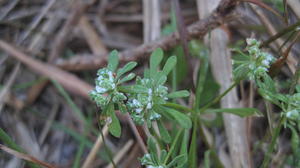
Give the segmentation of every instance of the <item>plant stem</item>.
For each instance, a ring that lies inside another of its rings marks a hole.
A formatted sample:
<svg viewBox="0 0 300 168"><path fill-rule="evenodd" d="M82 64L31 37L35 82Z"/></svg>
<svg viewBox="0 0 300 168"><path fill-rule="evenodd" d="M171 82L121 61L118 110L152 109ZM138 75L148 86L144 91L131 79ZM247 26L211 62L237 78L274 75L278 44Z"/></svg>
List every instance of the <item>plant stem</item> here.
<svg viewBox="0 0 300 168"><path fill-rule="evenodd" d="M179 104L167 102L167 103L163 105L166 107L168 107L182 111L189 112L193 113L194 110L185 106L179 105Z"/></svg>
<svg viewBox="0 0 300 168"><path fill-rule="evenodd" d="M300 27L300 21L299 21L294 24L282 30L273 36L271 37L267 40L262 43L260 47L264 47L268 45L270 43L274 41L287 33L291 31L295 31L295 30L299 25Z"/></svg>
<svg viewBox="0 0 300 168"><path fill-rule="evenodd" d="M180 132L179 130L175 137L174 141L172 142L171 147L165 159L163 164L166 165L167 163L167 162L171 156L171 155L174 150L178 140L183 130L184 129L180 129Z"/></svg>
<svg viewBox="0 0 300 168"><path fill-rule="evenodd" d="M281 129L285 121L285 117L281 117L280 121L278 125L275 129L274 131L274 135L272 137L271 144L269 145L267 153L266 152L265 157L262 164L261 168L267 168L269 162L271 158L270 157L270 156L273 151L275 147L276 141L279 135Z"/></svg>
<svg viewBox="0 0 300 168"><path fill-rule="evenodd" d="M200 112L201 113L208 109L208 108L218 102L229 92L235 87L239 84L239 81L235 81L231 86L220 95L218 97L214 98L215 99L211 101L199 110Z"/></svg>

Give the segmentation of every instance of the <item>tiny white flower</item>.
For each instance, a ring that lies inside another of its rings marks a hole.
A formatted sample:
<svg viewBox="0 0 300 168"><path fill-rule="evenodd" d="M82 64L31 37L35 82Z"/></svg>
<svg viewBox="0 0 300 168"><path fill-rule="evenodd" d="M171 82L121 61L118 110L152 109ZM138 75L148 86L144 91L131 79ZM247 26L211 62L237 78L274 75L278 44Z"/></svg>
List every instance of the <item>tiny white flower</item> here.
<svg viewBox="0 0 300 168"><path fill-rule="evenodd" d="M140 106L141 106L141 104L137 99L133 99L132 104L137 107Z"/></svg>
<svg viewBox="0 0 300 168"><path fill-rule="evenodd" d="M136 113L140 114L141 113L143 109L142 108L138 108L134 110L136 111Z"/></svg>
<svg viewBox="0 0 300 168"><path fill-rule="evenodd" d="M153 108L152 107L152 103L150 102L148 103L146 108L149 109Z"/></svg>
<svg viewBox="0 0 300 168"><path fill-rule="evenodd" d="M98 93L103 93L107 91L108 90L97 85L95 88Z"/></svg>
<svg viewBox="0 0 300 168"><path fill-rule="evenodd" d="M152 95L152 89L150 87L148 90L148 95Z"/></svg>
<svg viewBox="0 0 300 168"><path fill-rule="evenodd" d="M270 61L266 59L262 61L262 64L265 66L269 66L270 62Z"/></svg>
<svg viewBox="0 0 300 168"><path fill-rule="evenodd" d="M109 71L108 73L109 79L112 83L114 81L113 72Z"/></svg>
<svg viewBox="0 0 300 168"><path fill-rule="evenodd" d="M150 115L150 120L152 120L157 119L161 117L161 115L157 113L152 113L154 114Z"/></svg>

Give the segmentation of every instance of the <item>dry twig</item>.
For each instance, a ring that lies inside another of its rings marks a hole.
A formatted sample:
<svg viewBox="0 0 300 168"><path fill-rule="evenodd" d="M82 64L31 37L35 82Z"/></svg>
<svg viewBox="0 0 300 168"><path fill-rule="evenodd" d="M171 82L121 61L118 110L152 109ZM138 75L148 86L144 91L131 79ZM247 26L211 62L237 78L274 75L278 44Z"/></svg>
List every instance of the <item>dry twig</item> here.
<svg viewBox="0 0 300 168"><path fill-rule="evenodd" d="M221 25L230 21L234 18L231 14L237 3L235 0L221 0L220 4L216 10L208 17L197 22L188 27L187 32L187 39L189 40L193 38L200 38L204 36L208 32ZM164 38L148 43L142 45L136 48L124 51L120 53L120 61L126 62L129 61L136 60L144 58L150 54L154 50L159 47L166 50L171 48L180 43L180 38L177 32ZM96 69L104 65L106 61L107 56L105 55L101 57L89 56L82 56L74 57L69 60L60 60L62 59L56 61L56 65L64 69L69 70L77 70Z"/></svg>

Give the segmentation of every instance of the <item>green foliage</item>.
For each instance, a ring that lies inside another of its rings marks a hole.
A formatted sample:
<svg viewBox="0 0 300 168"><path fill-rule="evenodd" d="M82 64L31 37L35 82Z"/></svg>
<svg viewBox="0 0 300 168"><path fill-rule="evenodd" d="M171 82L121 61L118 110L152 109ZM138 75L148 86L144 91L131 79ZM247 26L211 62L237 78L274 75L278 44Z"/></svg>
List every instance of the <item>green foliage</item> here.
<svg viewBox="0 0 300 168"><path fill-rule="evenodd" d="M189 96L189 92L183 90L170 93L169 94L168 89L165 85L167 78L167 76L175 66L177 61L176 56L169 57L163 67L162 71L159 70L159 66L163 58L163 50L159 48L151 54L150 61L150 69L145 71L144 78L140 77L136 77L134 73L130 72L138 64L135 62L129 62L124 67L117 69L119 64L118 57L118 52L115 50L109 54L108 63L108 67L106 68L99 69L97 73L97 77L95 81L95 89L90 92L90 96L102 110L102 115L104 119L101 123L108 124L109 132L118 138L121 134L121 125L115 114L115 106L123 113L129 113L135 123L140 124L147 123L148 127L151 127L153 121L157 121L164 115L175 120L180 125L187 129L191 127L191 123L189 117L178 111L168 108L163 107L162 105L166 104L169 99L171 99ZM167 143L170 139L166 130L160 123L160 130L162 134L166 139ZM131 85L123 85L123 83L135 79L135 84Z"/></svg>
<svg viewBox="0 0 300 168"><path fill-rule="evenodd" d="M264 115L257 109L255 108L221 108L217 109L210 109L204 112L207 113L217 113L222 112L234 114L241 117L256 116L260 116L260 117Z"/></svg>
<svg viewBox="0 0 300 168"><path fill-rule="evenodd" d="M198 74L197 84L195 96L195 103L192 109L176 103L175 99L190 96L189 92L184 90L169 92L169 88L165 85L167 81L167 76L173 71L173 76L177 73L172 69L176 69L177 57L173 56L167 58L164 65L161 66L164 55L162 49L158 48L151 54L149 64L149 69L145 69L143 77L135 75L132 71L138 64L135 62L129 62L123 67L118 69L119 62L118 57L118 52L114 50L110 54L108 60L108 66L98 70L95 82L95 89L90 92L91 97L101 109L102 124L108 124L109 132L116 137L121 137L121 125L114 111L119 110L124 114L128 112L134 122L141 125L146 124L150 129L150 134L154 135L148 137L148 143L149 153L145 154L140 160L142 165L154 168L173 168L196 167L197 161L197 138L200 120L199 115L206 113L219 113L223 112L237 115L241 117L253 116L262 116L261 112L254 108L241 108L211 109L211 106L215 104L233 88L237 85L238 81L218 97L214 97L218 91L218 85L212 77L209 68L208 50L204 48L202 44L195 41L190 43L191 54L201 59L200 68ZM270 55L261 51L258 47L260 43L253 39L248 39L247 44L248 55L240 52L241 59L236 59L235 79L239 81L248 77L256 82L259 91L264 98L274 103L287 110L285 115L294 118L298 118L290 110L294 109L298 110L299 94L289 96L278 93L275 83L268 75L267 72L273 59ZM209 149L205 154L205 167L211 166L210 157L216 157ZM171 131L167 129L163 121L167 121L173 124L173 128ZM152 127L154 121L157 125L157 131ZM136 80L130 84L124 84L132 80ZM189 130L193 128L191 136ZM180 131L174 132L178 127ZM169 144L170 148L163 145ZM284 102L290 102L285 105Z"/></svg>
<svg viewBox="0 0 300 168"><path fill-rule="evenodd" d="M246 51L247 49L248 54L243 53L238 49L235 50L240 54L240 58L233 61L236 67L234 70L234 76L236 81L238 81L244 79L246 75L250 80L254 80L258 79L262 76L266 75L267 72L270 67L271 63L275 61L275 59L271 54L261 51L260 47L261 43L255 39L248 38L246 41L247 43Z"/></svg>

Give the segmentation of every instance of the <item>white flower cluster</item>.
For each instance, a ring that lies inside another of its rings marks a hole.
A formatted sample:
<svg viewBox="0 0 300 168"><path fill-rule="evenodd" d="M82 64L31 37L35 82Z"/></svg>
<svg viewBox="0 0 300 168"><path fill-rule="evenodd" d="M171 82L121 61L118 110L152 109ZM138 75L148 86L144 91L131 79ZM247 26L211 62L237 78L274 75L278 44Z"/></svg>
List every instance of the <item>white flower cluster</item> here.
<svg viewBox="0 0 300 168"><path fill-rule="evenodd" d="M267 72L270 67L271 63L274 62L275 59L271 54L261 51L260 47L259 49L261 43L255 39L251 38L247 38L249 39L246 39L247 47L248 48L246 48L251 57L251 64L250 62L248 69L249 67L250 71L248 75L251 80L252 80L263 75Z"/></svg>
<svg viewBox="0 0 300 168"><path fill-rule="evenodd" d="M90 95L92 98L97 104L97 105L102 107L106 105L109 101L110 98L112 98L112 101L115 102L126 100L126 96L122 93L118 92L116 88L116 81L113 72L107 69L108 68L102 68L104 69L99 69L97 73L98 77L96 78L95 83L96 84L95 89L90 92ZM109 93L107 97L103 95L105 93Z"/></svg>
<svg viewBox="0 0 300 168"><path fill-rule="evenodd" d="M134 121L139 124L143 124L145 122L145 118L147 121L148 119L151 121L159 119L161 115L152 110L154 104L163 104L167 100L168 88L164 86L160 85L155 88L153 88L153 83L155 82L151 79L142 79L138 78L137 81L137 85L139 85L145 87L145 92L136 94L133 94L129 96L129 100L127 104L127 106L129 110Z"/></svg>

